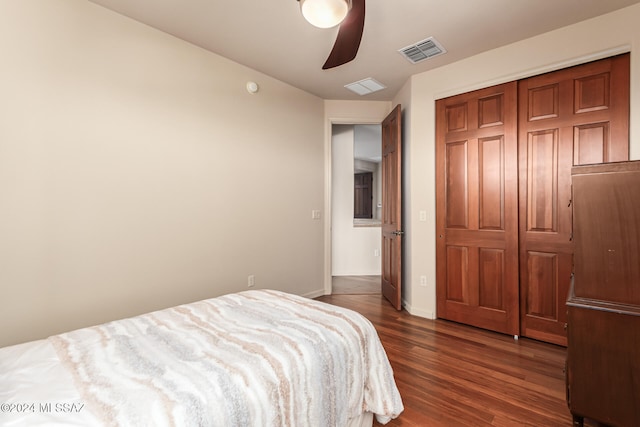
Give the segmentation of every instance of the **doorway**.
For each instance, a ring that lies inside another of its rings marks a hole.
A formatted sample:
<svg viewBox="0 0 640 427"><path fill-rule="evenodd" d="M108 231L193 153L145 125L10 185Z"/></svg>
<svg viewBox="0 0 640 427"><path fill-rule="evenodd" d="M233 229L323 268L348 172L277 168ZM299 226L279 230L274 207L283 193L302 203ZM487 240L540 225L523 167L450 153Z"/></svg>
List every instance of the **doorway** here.
<svg viewBox="0 0 640 427"><path fill-rule="evenodd" d="M381 133L380 143L382 156L381 165L381 202L379 251L374 250L374 257L380 258L376 264L380 269L382 295L398 310L402 310L402 270L403 262L402 249L403 245L402 214L402 178L403 174L402 161L402 106L398 104L379 122ZM338 259L333 249L333 237L338 235L333 220L335 212L334 203L337 192L343 191L350 194L353 189L351 183L345 186L336 185L334 174L338 161L345 161L345 156L339 156L333 149L335 139L338 134L333 135L332 125L336 124L331 118L328 122L326 148L328 170L325 198L329 213L326 217L324 232L325 232L325 291L330 295L332 272ZM351 205L349 221L353 221L352 198L347 203ZM341 146L350 149L354 144L345 144ZM342 120L338 123L354 123ZM336 149L340 148L341 144L336 144ZM360 227L364 229L372 227Z"/></svg>
<svg viewBox="0 0 640 427"><path fill-rule="evenodd" d="M332 293L380 293L382 263L381 256L381 151L382 141L380 124L332 124L331 149L331 263ZM370 180L367 191L363 189L361 176L368 176ZM361 215L364 210L367 214Z"/></svg>

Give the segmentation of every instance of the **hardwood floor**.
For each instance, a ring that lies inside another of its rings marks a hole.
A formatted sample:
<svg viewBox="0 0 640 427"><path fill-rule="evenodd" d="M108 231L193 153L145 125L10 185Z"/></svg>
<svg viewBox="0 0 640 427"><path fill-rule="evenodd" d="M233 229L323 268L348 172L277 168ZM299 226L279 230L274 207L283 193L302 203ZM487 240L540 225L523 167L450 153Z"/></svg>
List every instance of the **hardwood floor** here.
<svg viewBox="0 0 640 427"><path fill-rule="evenodd" d="M366 276L332 276L332 295L345 294L381 294L381 276L377 275L370 275Z"/></svg>
<svg viewBox="0 0 640 427"><path fill-rule="evenodd" d="M523 338L516 341L513 337L442 320L430 320L410 315L405 311L398 312L380 295L332 295L316 298L321 301L355 310L367 317L375 326L391 362L398 387L403 399L405 410L398 419L390 421L386 426L510 426L572 426L572 419L565 401L565 381L563 372L566 354L566 348Z"/></svg>

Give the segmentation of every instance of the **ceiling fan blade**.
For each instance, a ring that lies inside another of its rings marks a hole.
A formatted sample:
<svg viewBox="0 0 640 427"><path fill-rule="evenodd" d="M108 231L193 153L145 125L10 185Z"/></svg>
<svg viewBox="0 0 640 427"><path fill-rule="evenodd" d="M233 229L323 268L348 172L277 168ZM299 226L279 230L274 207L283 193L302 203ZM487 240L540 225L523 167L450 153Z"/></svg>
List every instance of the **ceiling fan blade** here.
<svg viewBox="0 0 640 427"><path fill-rule="evenodd" d="M336 67L352 61L357 54L363 33L365 16L365 0L352 0L352 7L345 19L340 25L336 41L331 52L322 69L328 69Z"/></svg>

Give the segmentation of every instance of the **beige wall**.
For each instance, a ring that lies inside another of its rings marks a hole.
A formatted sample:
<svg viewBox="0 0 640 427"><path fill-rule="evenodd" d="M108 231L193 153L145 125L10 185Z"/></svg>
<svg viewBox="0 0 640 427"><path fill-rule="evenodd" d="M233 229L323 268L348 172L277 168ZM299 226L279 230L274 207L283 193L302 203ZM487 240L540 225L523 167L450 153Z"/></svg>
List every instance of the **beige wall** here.
<svg viewBox="0 0 640 427"><path fill-rule="evenodd" d="M405 132L405 150L410 152L408 181L410 185L405 194L408 221L405 257L408 261L405 271L406 304L412 313L432 317L436 315L435 292L436 268L435 251L435 117L434 100L452 95L526 77L631 50L631 159L640 159L640 54L640 4L622 10L497 49L427 72L413 76L397 98L410 106L406 113L411 124L409 132ZM427 209L427 222L418 221L418 211ZM421 275L427 276L427 287L422 287L419 280Z"/></svg>
<svg viewBox="0 0 640 427"><path fill-rule="evenodd" d="M0 204L0 346L194 300L247 289L247 276L254 273L257 288L269 287L309 296L323 294L323 220L312 220L311 210L324 210L324 100L82 0L25 0L0 2ZM251 79L261 86L256 95L249 95L244 86Z"/></svg>

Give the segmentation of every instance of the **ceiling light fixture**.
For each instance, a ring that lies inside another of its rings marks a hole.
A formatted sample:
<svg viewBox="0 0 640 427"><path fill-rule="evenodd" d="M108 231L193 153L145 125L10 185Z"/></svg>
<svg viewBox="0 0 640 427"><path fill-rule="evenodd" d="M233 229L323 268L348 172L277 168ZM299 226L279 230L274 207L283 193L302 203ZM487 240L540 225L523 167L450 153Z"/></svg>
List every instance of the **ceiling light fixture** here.
<svg viewBox="0 0 640 427"><path fill-rule="evenodd" d="M319 28L328 28L333 27L341 23L347 15L351 7L351 0L297 0L299 1L302 14L309 23Z"/></svg>

